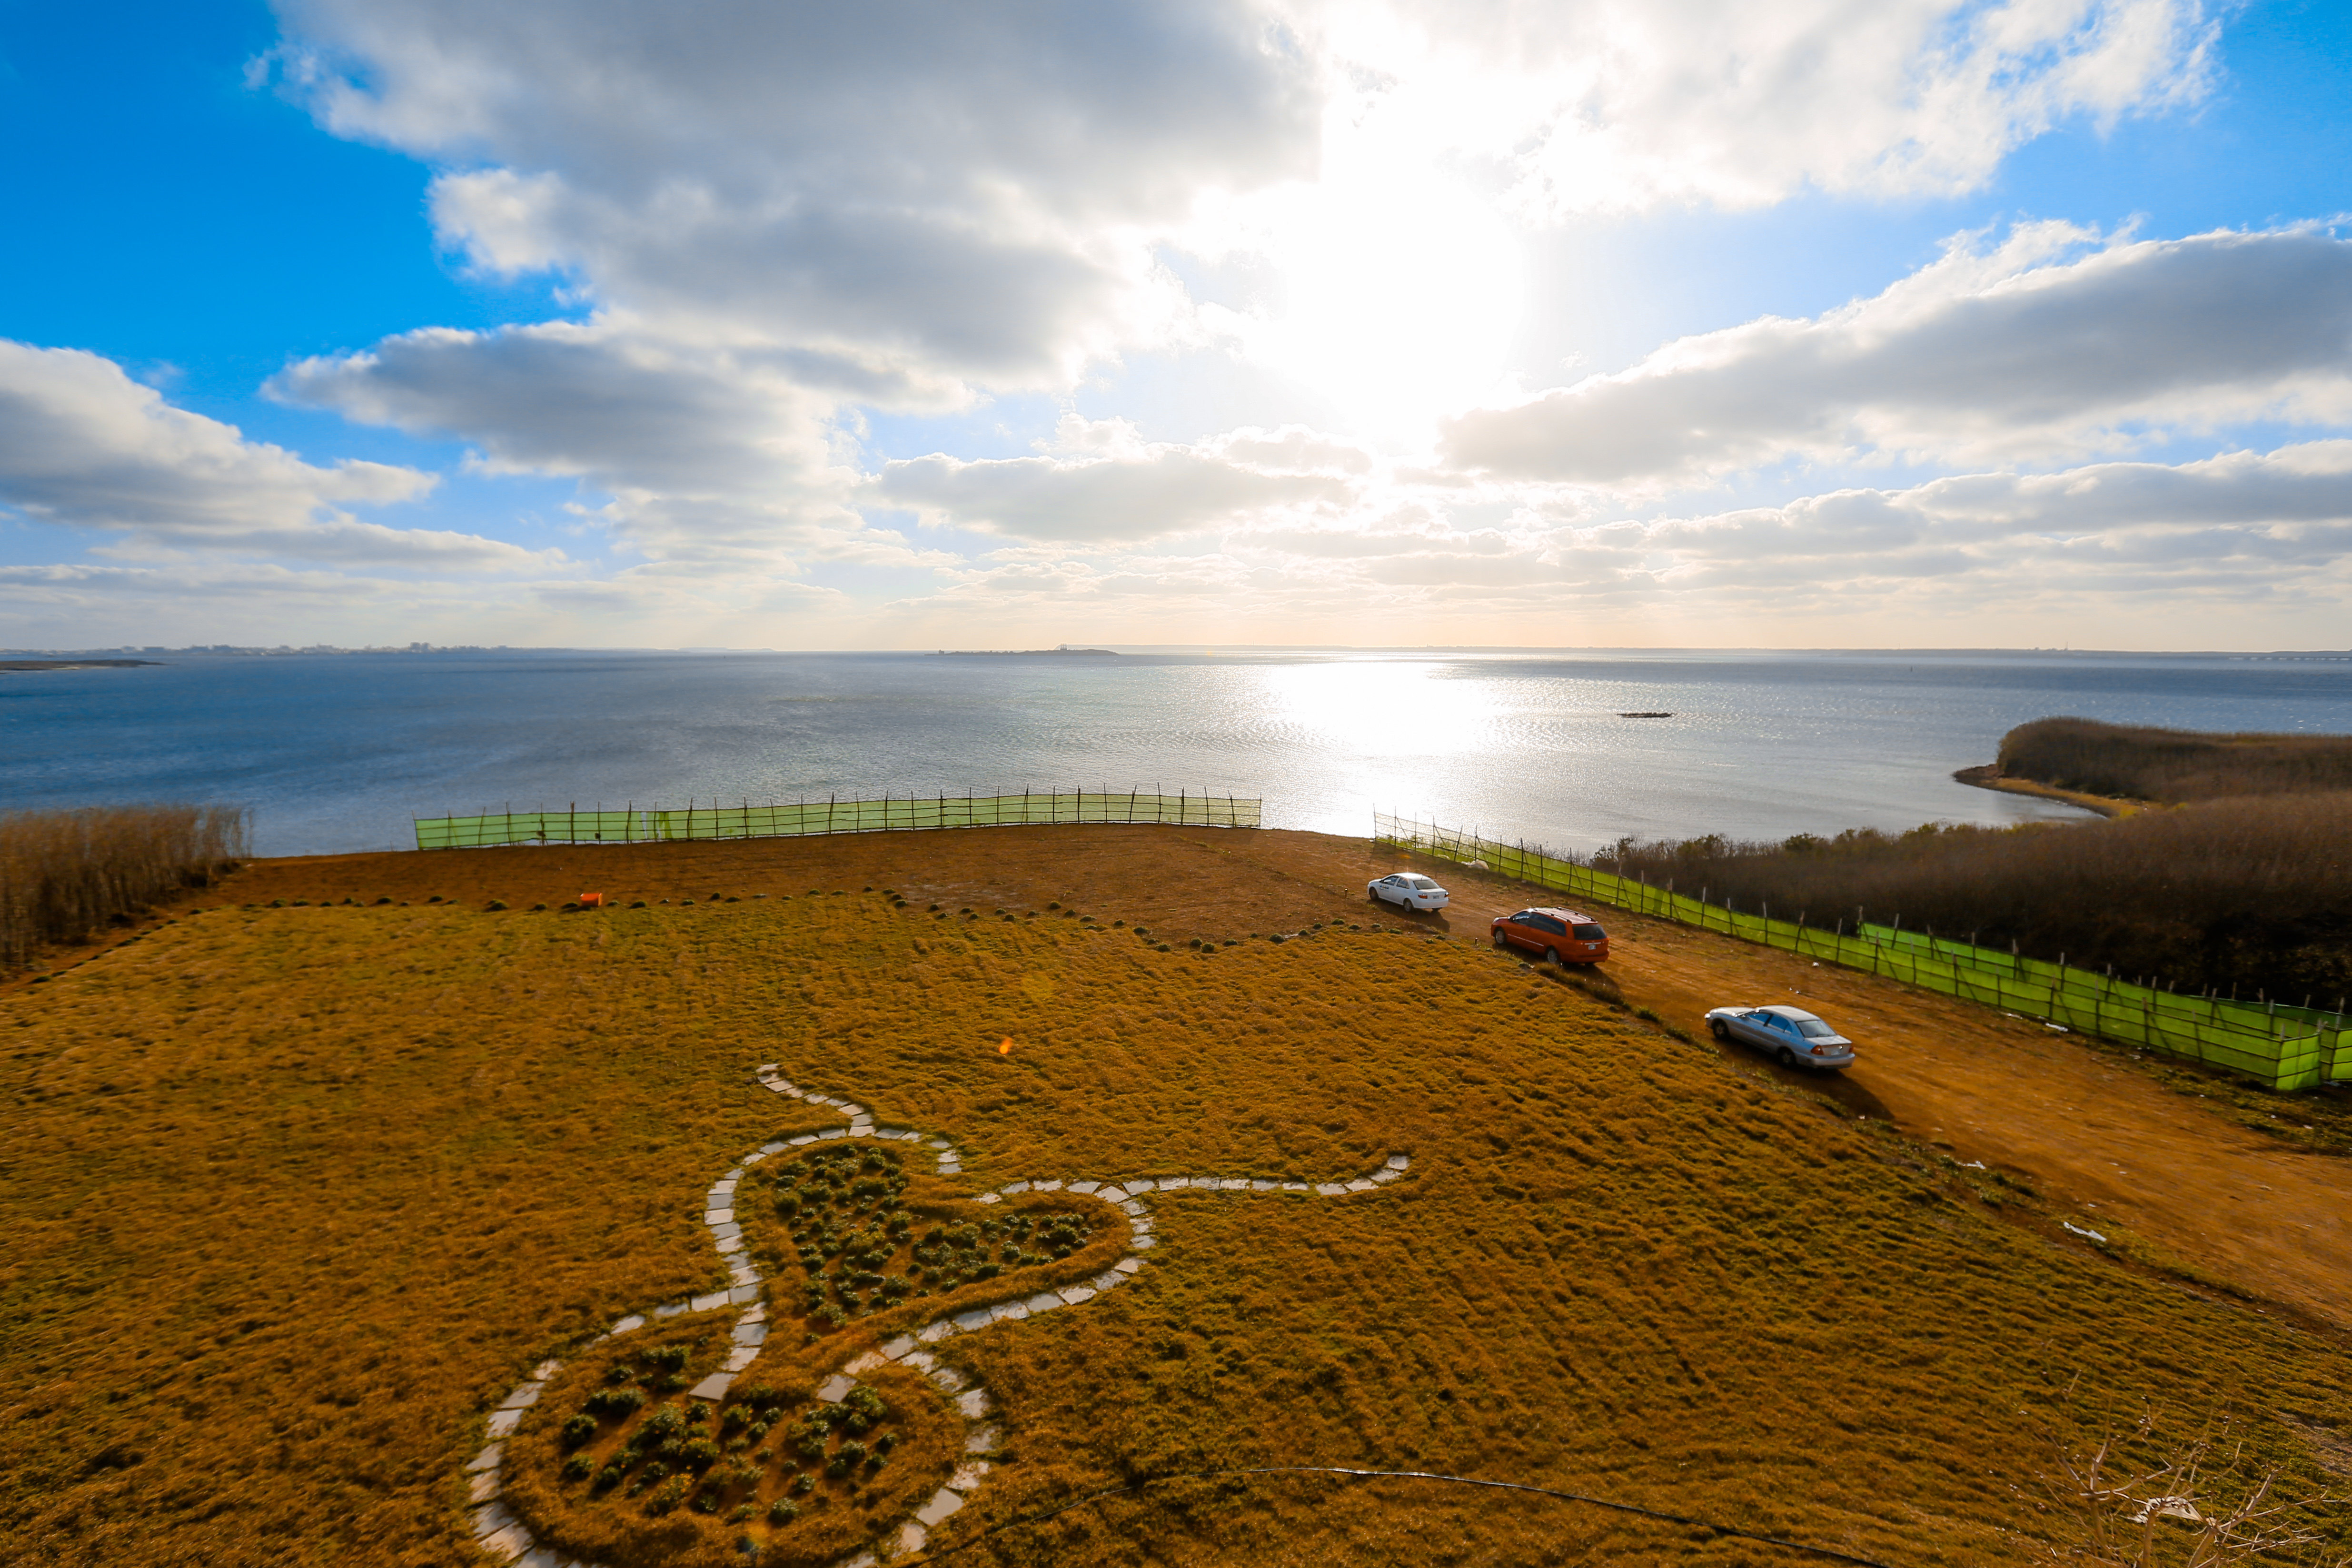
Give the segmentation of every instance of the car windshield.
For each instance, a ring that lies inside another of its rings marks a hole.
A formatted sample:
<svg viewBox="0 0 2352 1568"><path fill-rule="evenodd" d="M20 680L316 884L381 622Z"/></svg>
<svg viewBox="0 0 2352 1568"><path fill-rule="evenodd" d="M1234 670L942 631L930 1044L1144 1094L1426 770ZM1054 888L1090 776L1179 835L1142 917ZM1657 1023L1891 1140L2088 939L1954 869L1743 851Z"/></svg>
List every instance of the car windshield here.
<svg viewBox="0 0 2352 1568"><path fill-rule="evenodd" d="M1605 935L1603 929L1596 923L1577 924L1573 929L1573 933L1579 940L1589 941L1601 940Z"/></svg>
<svg viewBox="0 0 2352 1568"><path fill-rule="evenodd" d="M1805 1037L1815 1038L1836 1037L1836 1032L1825 1023L1817 1019L1801 1019L1796 1021L1798 1029Z"/></svg>

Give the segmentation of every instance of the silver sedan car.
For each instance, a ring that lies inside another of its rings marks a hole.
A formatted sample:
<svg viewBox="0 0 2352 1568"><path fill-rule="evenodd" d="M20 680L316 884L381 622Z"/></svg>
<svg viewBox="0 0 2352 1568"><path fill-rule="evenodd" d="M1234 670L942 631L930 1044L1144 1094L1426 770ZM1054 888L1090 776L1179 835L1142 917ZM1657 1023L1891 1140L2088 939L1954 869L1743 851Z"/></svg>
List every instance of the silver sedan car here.
<svg viewBox="0 0 2352 1568"><path fill-rule="evenodd" d="M1449 901L1448 891L1427 876L1401 872L1376 879L1368 884L1368 892L1372 899L1398 905L1410 911L1427 911L1444 909Z"/></svg>
<svg viewBox="0 0 2352 1568"><path fill-rule="evenodd" d="M1736 1041L1763 1049L1783 1067L1803 1066L1826 1070L1849 1068L1856 1058L1853 1044L1814 1014L1792 1006L1772 1005L1754 1008L1727 1007L1711 1010L1706 1016L1709 1030L1718 1040Z"/></svg>

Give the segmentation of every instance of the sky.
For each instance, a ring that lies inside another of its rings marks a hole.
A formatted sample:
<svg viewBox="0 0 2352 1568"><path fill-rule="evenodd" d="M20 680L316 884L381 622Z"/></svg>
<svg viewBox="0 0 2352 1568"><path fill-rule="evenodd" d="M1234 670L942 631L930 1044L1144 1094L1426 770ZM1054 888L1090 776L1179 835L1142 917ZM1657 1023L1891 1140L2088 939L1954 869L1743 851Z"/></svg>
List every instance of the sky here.
<svg viewBox="0 0 2352 1568"><path fill-rule="evenodd" d="M598 0L185 0L82 7L0 0L0 162L10 199L0 267L0 647L278 644L868 648L1117 643L1539 647L2345 648L2352 620L2352 5L2179 0L1223 0L957 6L723 0L688 8Z"/></svg>

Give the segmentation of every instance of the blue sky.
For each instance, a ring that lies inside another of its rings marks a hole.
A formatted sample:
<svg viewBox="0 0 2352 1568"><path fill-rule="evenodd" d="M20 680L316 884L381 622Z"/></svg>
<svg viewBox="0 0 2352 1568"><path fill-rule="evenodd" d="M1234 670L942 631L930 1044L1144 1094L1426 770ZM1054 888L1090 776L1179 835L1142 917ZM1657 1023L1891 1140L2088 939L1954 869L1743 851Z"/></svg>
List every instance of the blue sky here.
<svg viewBox="0 0 2352 1568"><path fill-rule="evenodd" d="M656 8L581 0L478 13L450 0L310 0L289 5L0 6L0 127L18 240L0 256L0 644L444 642L875 647L1075 640L1785 646L2344 647L2352 521L2352 246L2329 225L2352 207L2352 7L2120 0L1745 5L999 6L921 28L896 7L709 6L681 26Z"/></svg>

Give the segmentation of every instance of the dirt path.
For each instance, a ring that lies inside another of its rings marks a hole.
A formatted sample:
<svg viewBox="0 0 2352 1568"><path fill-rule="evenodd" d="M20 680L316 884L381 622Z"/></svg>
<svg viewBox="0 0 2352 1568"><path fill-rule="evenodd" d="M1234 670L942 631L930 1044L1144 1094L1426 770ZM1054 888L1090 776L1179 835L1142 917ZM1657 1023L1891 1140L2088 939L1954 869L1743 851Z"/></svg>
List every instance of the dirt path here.
<svg viewBox="0 0 2352 1568"><path fill-rule="evenodd" d="M2121 1227L2200 1272L2341 1328L2352 1328L2352 1161L2285 1150L2095 1048L1994 1011L1717 935L1613 911L1603 914L1616 944L1608 971L1628 999L1698 1035L1707 1007L1790 1000L1819 1010L1860 1041L1861 1060L1844 1076L1785 1075L1938 1148L2031 1178L2058 1209L2091 1230ZM1454 908L1433 921L1368 905L1364 882L1409 860L1359 840L1294 832L1052 827L748 842L315 857L258 862L198 902L451 898L556 906L592 888L623 900L885 886L954 907L1043 909L1051 901L1152 929L1165 940L1242 940L1331 920L1433 927L1483 944L1492 916L1559 898L1456 866L1423 863L1454 891ZM1735 1047L1725 1049L1759 1071L1783 1072Z"/></svg>
<svg viewBox="0 0 2352 1568"><path fill-rule="evenodd" d="M1993 1010L1712 933L1610 910L1602 916L1614 939L1609 972L1628 1000L1697 1033L1708 1007L1786 1001L1823 1013L1860 1042L1860 1060L1842 1076L1781 1069L1733 1046L1725 1054L1819 1090L1966 1161L1981 1161L2028 1176L2085 1229L2125 1227L2202 1272L2342 1328L2352 1328L2352 1161L2289 1151L2213 1113L2195 1099L2153 1082L2086 1045ZM1404 857L1343 840L1299 835L1259 835L1267 864L1343 890L1406 862ZM1445 927L1468 940L1482 940L1493 916L1560 898L1455 866L1424 865L1454 892Z"/></svg>

